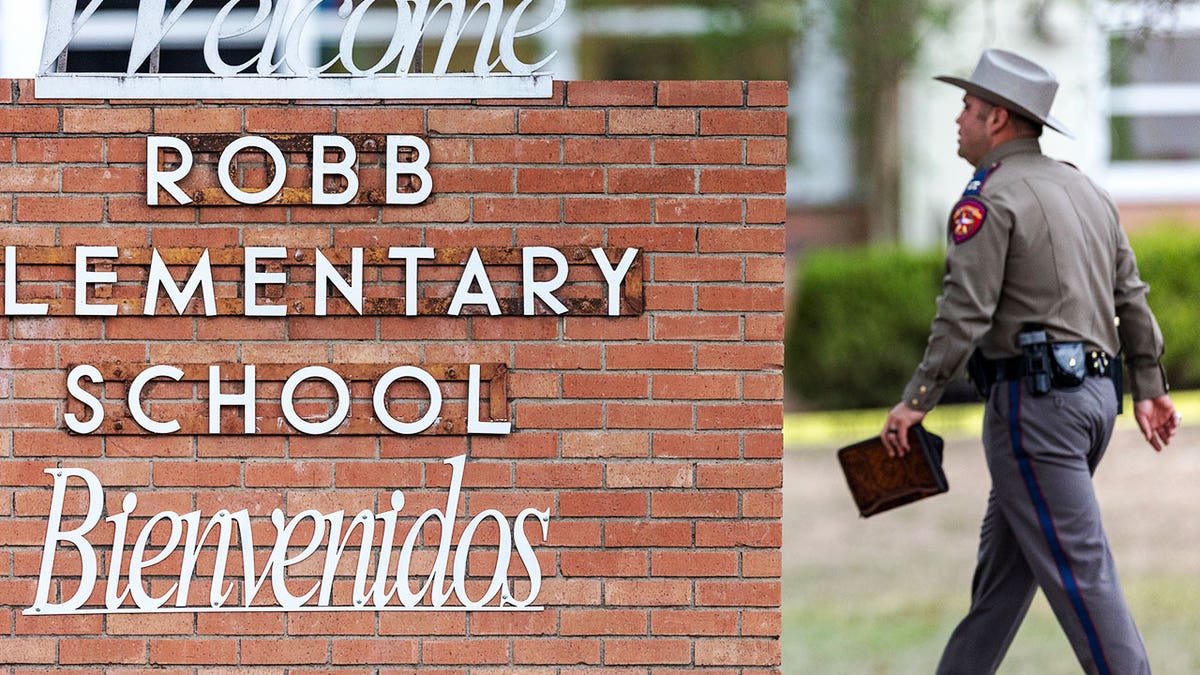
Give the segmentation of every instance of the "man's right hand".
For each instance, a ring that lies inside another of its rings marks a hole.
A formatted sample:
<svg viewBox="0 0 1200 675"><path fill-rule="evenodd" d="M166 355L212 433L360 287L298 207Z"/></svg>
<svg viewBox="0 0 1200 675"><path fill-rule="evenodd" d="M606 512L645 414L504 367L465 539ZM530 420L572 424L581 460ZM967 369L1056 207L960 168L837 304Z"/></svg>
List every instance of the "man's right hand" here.
<svg viewBox="0 0 1200 675"><path fill-rule="evenodd" d="M1168 445L1175 433L1181 421L1181 417L1175 408L1168 394L1164 394L1155 398L1138 401L1134 405L1134 415L1146 441L1157 451L1161 451L1164 446Z"/></svg>
<svg viewBox="0 0 1200 675"><path fill-rule="evenodd" d="M894 406L888 414L881 436L883 443L887 449L889 457L903 457L909 452L908 429L912 426L921 422L927 414L912 408L902 401Z"/></svg>

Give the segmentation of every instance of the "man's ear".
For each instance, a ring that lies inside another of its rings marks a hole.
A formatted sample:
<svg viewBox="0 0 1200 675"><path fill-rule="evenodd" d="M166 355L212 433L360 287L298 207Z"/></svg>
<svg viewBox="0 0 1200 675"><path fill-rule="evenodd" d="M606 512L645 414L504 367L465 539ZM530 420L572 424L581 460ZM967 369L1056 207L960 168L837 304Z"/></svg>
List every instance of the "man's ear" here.
<svg viewBox="0 0 1200 675"><path fill-rule="evenodd" d="M987 127L990 132L994 134L1000 132L1008 123L1010 119L1010 110L998 105L993 107L988 116L987 123Z"/></svg>

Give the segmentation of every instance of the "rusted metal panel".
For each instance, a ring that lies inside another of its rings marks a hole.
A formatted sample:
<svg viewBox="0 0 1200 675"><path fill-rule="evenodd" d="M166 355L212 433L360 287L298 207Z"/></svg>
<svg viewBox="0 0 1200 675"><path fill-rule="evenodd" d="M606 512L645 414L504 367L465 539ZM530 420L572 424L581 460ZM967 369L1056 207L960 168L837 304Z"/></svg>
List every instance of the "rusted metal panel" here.
<svg viewBox="0 0 1200 675"><path fill-rule="evenodd" d="M291 206L295 205L306 206L312 204L312 188L288 187L284 186L275 197L262 203L263 206ZM189 195L196 205L211 206L245 206L231 197L221 188L204 188L194 191ZM385 191L378 189L359 190L355 197L344 206L381 206L385 204L386 198ZM160 195L160 203L170 204L168 194L164 190ZM400 189L401 192L410 192L415 190Z"/></svg>
<svg viewBox="0 0 1200 675"><path fill-rule="evenodd" d="M326 315L332 317L388 317L405 315L405 301L398 298L365 298L361 315L345 302L332 296L326 308ZM315 302L312 298L292 299L282 297L280 288L264 287L271 296L258 298L257 307L287 306L288 316L311 317L315 315ZM607 302L601 298L561 298L570 316L601 316L607 314ZM452 300L448 297L417 299L415 316L447 316ZM124 298L102 303L92 302L88 304L116 305L116 316L144 316L144 300ZM44 302L49 306L47 316L73 316L75 308L74 300L61 298L41 300L21 297L22 302ZM216 298L216 317L243 316L245 301L239 298ZM501 311L500 316L522 316L522 300L517 298L498 298L497 303ZM622 300L623 316L640 314L641 300L623 296ZM175 310L168 299L159 298L156 316L176 316ZM193 300L182 315L203 318L203 305L197 300ZM461 316L488 316L486 308L476 305L462 307ZM538 307L536 316L553 316L549 310Z"/></svg>
<svg viewBox="0 0 1200 675"><path fill-rule="evenodd" d="M243 138L245 134L231 133L195 133L174 135L182 140L196 153L219 153L235 141ZM283 151L289 153L311 153L313 149L313 134L266 134L256 134L271 141ZM360 154L384 153L386 149L386 134L346 134L337 134L348 140ZM407 148L400 151L400 158L410 162L415 156L415 150Z"/></svg>
<svg viewBox="0 0 1200 675"><path fill-rule="evenodd" d="M222 133L176 135L193 151L197 164L216 164L219 156L229 145L243 138L242 134ZM383 134L339 134L351 143L357 153L359 166L383 165L382 156L387 150L387 136ZM260 134L286 153L311 155L314 148L313 134ZM240 202L231 197L220 186L207 186L198 188L188 188L188 193L196 206L243 206ZM271 199L262 205L312 205L312 187L285 186ZM386 202L386 190L381 187L361 186L356 195L347 205L383 206ZM229 166L229 175L235 184L239 183L238 176L239 166L259 166L261 151L250 150L236 156ZM396 161L407 163L417 159L417 150L405 147L397 152ZM402 193L415 192L410 176L400 176L396 187ZM178 203L164 190L159 190L158 206L177 207ZM268 161L265 166L268 183L275 178L275 165ZM312 167L309 159L303 166ZM255 192L249 188L244 188L248 192Z"/></svg>
<svg viewBox="0 0 1200 675"><path fill-rule="evenodd" d="M97 263L108 262L117 265L135 265L148 266L155 249L166 264L194 266L206 249L212 266L242 266L244 262L244 247L117 247L117 258L96 258ZM523 251L522 247L450 247L434 248L434 259L421 261L421 266L442 265L464 265L473 251L477 251L483 264L521 266ZM74 247L44 246L17 246L19 265L74 265L77 259ZM314 264L316 247L287 247L288 255L284 258L263 260L272 263L310 266ZM363 247L363 265L384 266L404 266L404 260L388 258L389 247ZM591 248L584 246L555 247L573 265L592 265ZM321 248L322 254L334 265L349 265L351 260L351 248ZM602 250L609 256L621 257L625 249L609 247ZM635 269L640 269L641 255L633 264ZM4 249L0 246L0 262L4 261Z"/></svg>
<svg viewBox="0 0 1200 675"><path fill-rule="evenodd" d="M149 433L141 428L132 417L120 412L121 408L115 404L105 404L106 419L93 434L111 436L141 436ZM322 436L385 436L393 434L373 417L357 416L352 413L338 427ZM282 415L259 415L256 420L254 436L304 436L299 432L293 429ZM195 404L193 414L179 417L180 430L173 435L208 436L207 404ZM443 416L419 436L465 436L467 425L465 412L451 417ZM243 422L239 416L222 414L221 435L243 435Z"/></svg>
<svg viewBox="0 0 1200 675"><path fill-rule="evenodd" d="M508 370L504 364L485 364L494 367L489 374L485 374L481 365L481 380L489 381L489 414L492 420L501 421L508 421L509 417L508 394ZM499 396L492 390L497 390L503 394Z"/></svg>
<svg viewBox="0 0 1200 675"><path fill-rule="evenodd" d="M227 362L215 362L200 364L171 364L184 372L181 382L199 382L207 384L210 366L219 366L224 381L244 379L244 369L247 364ZM349 382L374 381L398 364L340 364L322 364L332 369ZM92 364L99 371L106 382L130 382L151 364L101 363ZM458 363L426 363L417 365L439 381L467 382L470 364ZM257 382L283 382L302 366L295 364L254 364ZM501 363L479 363L481 381L489 381L507 374L507 367ZM67 368L75 368L74 363Z"/></svg>
<svg viewBox="0 0 1200 675"><path fill-rule="evenodd" d="M206 249L218 290L215 302L217 316L243 316L245 304L242 296L245 253L244 248L173 247L169 248L119 247L116 258L94 258L91 265L98 271L117 271L117 284L92 284L94 303L117 306L117 316L140 316L144 314L145 274L130 274L128 267L149 267L154 250L167 266L193 269ZM435 268L461 268L475 249L485 266L519 268L523 264L521 247L449 247L435 249L434 259L420 261L421 269L429 271L417 280L422 288L416 303L417 316L447 316L452 300L445 288L458 282ZM74 316L74 300L69 297L38 298L34 295L47 284L64 289L70 286L76 260L75 250L69 247L34 246L18 248L18 267L58 266L66 268L54 278L61 281L40 281L19 295L21 301L47 303L49 316ZM388 258L388 247L363 248L365 287L362 317L406 316L404 280L389 280L370 274L368 268L402 268L404 260ZM286 305L290 316L315 316L314 286L310 278L259 286L259 305ZM593 285L584 297L560 297L570 316L606 316L607 302L602 281L570 279L564 287ZM640 253L626 276L621 292L621 315L634 316L644 312L644 267ZM313 267L316 259L315 248L288 248L286 258L261 260L266 272L291 272ZM588 246L558 248L572 266L589 266L593 261ZM497 302L504 316L523 316L522 300L518 297L497 297ZM326 312L329 316L358 316L351 306L335 294L330 299ZM351 263L351 250L346 247L321 251L333 265L345 266ZM176 316L176 311L164 294L159 297L156 316ZM183 316L203 316L203 305L196 298L185 309ZM485 314L484 308L472 305L463 309L463 316ZM519 285L520 281L501 280L493 278L493 287ZM604 249L610 259L621 256L622 249ZM538 305L538 316L549 315L549 310ZM0 246L0 262L5 253Z"/></svg>
<svg viewBox="0 0 1200 675"><path fill-rule="evenodd" d="M182 428L173 435L208 435L208 383L210 365L220 366L223 389L240 390L245 378L245 364L233 363L175 364L184 374L178 383L163 379L152 381L144 391L143 406L153 420L156 408L175 418ZM94 363L104 381L104 386L84 383L83 388L99 398L105 412L105 421L95 433L117 435L149 435L134 421L124 397L130 383L151 364ZM378 379L397 364L323 364L339 374L352 389L351 412L345 421L327 435L392 435L374 416L370 395L355 396L355 385L369 385L372 392ZM444 386L442 416L421 435L467 435L467 404L465 383L469 380L470 363L426 363L418 366L441 384L452 383L461 394L449 397ZM289 425L279 410L279 399L268 397L264 391L279 391L279 386L303 366L295 364L255 364L256 404L259 414L255 423L256 435L303 435ZM509 421L508 370L503 363L481 363L480 368L482 421ZM244 435L244 424L236 409L228 408L222 411L221 435ZM177 391L171 398L155 399L154 388L163 385L191 385L190 393L181 398ZM82 403L71 397L64 409L82 419L90 419L91 411ZM332 408L333 398L296 396L297 404L326 403ZM419 398L399 398L408 403L421 402Z"/></svg>
<svg viewBox="0 0 1200 675"><path fill-rule="evenodd" d="M643 278L646 271L642 265L642 254L639 253L626 276L621 295L622 315L641 315L644 311L645 306L644 297L644 283Z"/></svg>

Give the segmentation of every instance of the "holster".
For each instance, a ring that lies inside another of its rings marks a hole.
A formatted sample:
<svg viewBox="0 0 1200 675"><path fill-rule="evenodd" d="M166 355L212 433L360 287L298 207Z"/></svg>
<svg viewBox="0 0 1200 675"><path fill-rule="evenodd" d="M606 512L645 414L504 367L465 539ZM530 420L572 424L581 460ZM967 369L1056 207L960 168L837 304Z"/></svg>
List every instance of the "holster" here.
<svg viewBox="0 0 1200 675"><path fill-rule="evenodd" d="M1050 342L1043 326L1036 324L1026 324L1017 336L1018 345L1021 349L1019 375L1031 395L1037 397L1049 393L1055 384L1054 377L1054 360L1051 356Z"/></svg>
<svg viewBox="0 0 1200 675"><path fill-rule="evenodd" d="M1043 395L1053 388L1070 389L1081 385L1088 375L1112 378L1118 403L1118 415L1123 411L1123 367L1120 356L1112 357L1101 351L1087 352L1081 342L1055 343L1041 342L1029 353L1007 359L987 359L977 348L967 362L967 374L976 391L986 401L995 382L1021 379L1033 396Z"/></svg>
<svg viewBox="0 0 1200 675"><path fill-rule="evenodd" d="M989 377L989 360L984 357L980 349L976 348L967 362L967 371L968 377L976 392L982 400L987 400L991 386L995 381L993 377Z"/></svg>

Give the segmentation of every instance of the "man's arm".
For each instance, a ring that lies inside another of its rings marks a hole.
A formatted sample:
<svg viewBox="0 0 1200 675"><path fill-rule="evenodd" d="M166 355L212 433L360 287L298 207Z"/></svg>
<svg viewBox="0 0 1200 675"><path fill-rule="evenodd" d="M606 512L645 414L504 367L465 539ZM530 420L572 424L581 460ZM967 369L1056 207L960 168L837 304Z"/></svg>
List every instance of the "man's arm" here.
<svg viewBox="0 0 1200 675"><path fill-rule="evenodd" d="M1168 393L1168 384L1161 363L1164 347L1161 331L1146 298L1150 287L1140 279L1134 253L1123 230L1116 225L1117 246L1115 262L1114 303L1118 319L1118 332L1130 376L1135 418L1146 441L1157 451L1168 445L1179 425L1181 418Z"/></svg>
<svg viewBox="0 0 1200 675"><path fill-rule="evenodd" d="M908 452L907 429L924 418L940 399L948 382L963 369L975 344L988 331L1001 292L1012 224L1011 213L981 197L961 200L951 219L951 228L964 202L973 202L982 211L982 220L969 237L951 237L947 255L943 288L923 359L905 388L901 401L889 413L880 437L892 456L902 456Z"/></svg>
<svg viewBox="0 0 1200 675"><path fill-rule="evenodd" d="M1134 255L1124 231L1117 225L1114 286L1114 306L1118 321L1119 337L1135 401L1155 398L1166 394L1168 390L1165 374L1161 366L1161 360L1164 350L1163 339L1158 325L1147 301L1149 286L1140 279Z"/></svg>

